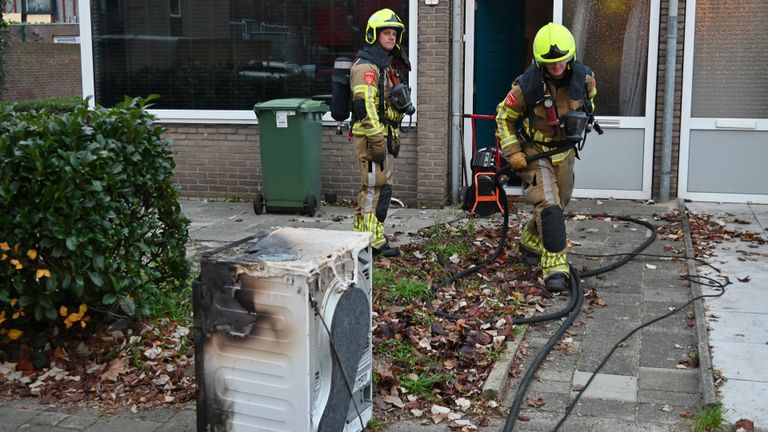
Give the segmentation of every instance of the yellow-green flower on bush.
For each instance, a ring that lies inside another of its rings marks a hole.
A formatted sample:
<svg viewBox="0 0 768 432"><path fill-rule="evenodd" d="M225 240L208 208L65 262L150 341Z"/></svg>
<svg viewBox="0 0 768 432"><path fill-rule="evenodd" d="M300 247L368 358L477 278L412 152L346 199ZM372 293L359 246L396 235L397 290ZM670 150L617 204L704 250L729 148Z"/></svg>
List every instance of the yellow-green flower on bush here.
<svg viewBox="0 0 768 432"><path fill-rule="evenodd" d="M39 281L41 278L46 277L51 277L51 272L47 269L38 269L37 271L36 269L35 279Z"/></svg>
<svg viewBox="0 0 768 432"><path fill-rule="evenodd" d="M65 317L64 323L67 328L71 328L75 322L80 322L81 327L85 328L90 317L85 315L88 308L86 304L80 304L78 312L69 313L67 307L62 305L59 309L59 314L63 317Z"/></svg>
<svg viewBox="0 0 768 432"><path fill-rule="evenodd" d="M11 340L16 340L20 338L23 334L23 331L16 329L0 329L0 335L4 335L8 337Z"/></svg>

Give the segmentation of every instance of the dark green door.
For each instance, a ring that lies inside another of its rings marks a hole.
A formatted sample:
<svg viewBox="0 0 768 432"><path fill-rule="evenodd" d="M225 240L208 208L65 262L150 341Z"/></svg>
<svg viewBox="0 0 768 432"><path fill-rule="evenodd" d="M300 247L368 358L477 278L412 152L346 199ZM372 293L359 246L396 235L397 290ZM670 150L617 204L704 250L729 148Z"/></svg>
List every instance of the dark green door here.
<svg viewBox="0 0 768 432"><path fill-rule="evenodd" d="M476 0L475 23L474 114L495 114L496 106L506 95L514 78L523 72L526 44L524 29L525 13L525 0ZM476 120L477 148L484 148L495 144L493 120Z"/></svg>

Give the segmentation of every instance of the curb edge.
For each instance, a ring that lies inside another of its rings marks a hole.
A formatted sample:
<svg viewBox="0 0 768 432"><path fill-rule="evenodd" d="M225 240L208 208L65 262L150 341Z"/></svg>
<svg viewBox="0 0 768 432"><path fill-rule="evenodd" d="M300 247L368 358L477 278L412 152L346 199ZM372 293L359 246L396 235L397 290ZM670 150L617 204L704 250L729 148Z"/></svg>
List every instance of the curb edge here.
<svg viewBox="0 0 768 432"><path fill-rule="evenodd" d="M718 401L714 383L712 362L703 302L703 298L693 303L695 316L697 343L697 348L699 355L699 367L700 383L704 405L711 405ZM684 201L678 199L678 208L681 214L681 218L683 226L686 252L686 256L690 257L694 257L694 251L691 238L690 227L688 223L687 210ZM694 298L703 294L700 284L691 283L690 284ZM687 263L689 275L697 275L697 270L694 261L689 259Z"/></svg>

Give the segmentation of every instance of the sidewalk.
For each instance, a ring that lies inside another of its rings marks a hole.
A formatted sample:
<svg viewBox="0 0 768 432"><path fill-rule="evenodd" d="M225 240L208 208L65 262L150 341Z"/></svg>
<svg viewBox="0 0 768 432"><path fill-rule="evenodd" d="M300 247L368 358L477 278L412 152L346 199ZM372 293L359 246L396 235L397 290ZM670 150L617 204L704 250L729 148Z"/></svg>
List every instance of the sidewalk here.
<svg viewBox="0 0 768 432"><path fill-rule="evenodd" d="M584 310L557 350L553 351L529 389L526 399L541 398L545 403L537 409L526 405L521 413L529 421L517 421L515 430L527 431L550 430L563 414L575 386L583 384L613 345L635 327L691 299L690 285L678 276L686 271L686 263L639 257L615 271L583 281L583 289L596 291L604 305L585 303ZM686 311L639 331L614 356L585 393L563 429L567 431L664 431L687 430L680 414L697 409L704 401L700 370L679 367L697 348L697 328L690 326ZM254 214L250 203L231 203L182 200L183 211L191 219L189 255L196 258L204 251L273 226L294 226L347 230L351 228L353 209L341 207L322 207L315 217L293 214ZM196 430L194 406L182 411L158 410L104 417L91 408L69 413L34 401L0 401L0 431L57 431L163 432ZM573 219L568 221L569 239L574 242L572 259L578 268L601 266L600 262L575 255L579 253L605 254L629 251L647 236L645 227L619 221ZM711 323L716 366L720 364L718 343L733 344L733 334L744 334L744 345L751 343L759 350L748 375L740 371L734 380L753 389L761 379L764 385L767 377L756 366L767 353L765 306L752 311L738 311L722 303L719 323ZM514 356L526 354L526 366L559 323L531 326L522 344L510 344L516 349L503 353L497 363L498 381L486 383L486 389L497 394L501 412L506 413L519 384L519 379L509 379L507 373ZM393 244L408 243L419 229L463 217L463 212L452 209L391 209L386 228ZM667 222L653 220L654 215L663 215L678 206L675 202L665 205L646 205L640 202L611 200L577 200L569 206L569 213L603 213L644 218L662 226ZM387 432L424 431L449 431L451 423L444 421L437 425L425 425L423 421L406 421L390 425ZM684 239L668 237L656 240L645 252L669 255L667 248L685 251ZM754 290L760 286L758 275L768 278L768 273L763 265L750 273ZM500 431L504 423L503 417L477 429L483 431ZM562 308L568 296L558 296L551 309ZM730 325L721 338L714 326L726 323ZM722 302L732 302L738 290L723 296ZM764 428L756 416L744 412L736 417L749 417ZM753 321L745 321L738 313L752 313ZM754 400L767 400L767 395L758 393ZM764 212L759 224L768 225ZM744 355L731 358L747 363ZM750 304L759 296L751 291ZM742 407L742 401L736 401L734 407Z"/></svg>
<svg viewBox="0 0 768 432"><path fill-rule="evenodd" d="M713 367L720 370L725 381L720 389L726 418L732 424L742 418L752 419L756 427L768 428L768 373L765 366L768 358L768 259L768 243L751 247L737 239L716 245L717 256L709 261L728 275L732 283L722 297L706 300L709 338L713 361ZM686 207L692 212L711 215L728 229L755 233L768 239L768 205L703 203L686 203ZM714 294L713 290L705 289L704 294Z"/></svg>

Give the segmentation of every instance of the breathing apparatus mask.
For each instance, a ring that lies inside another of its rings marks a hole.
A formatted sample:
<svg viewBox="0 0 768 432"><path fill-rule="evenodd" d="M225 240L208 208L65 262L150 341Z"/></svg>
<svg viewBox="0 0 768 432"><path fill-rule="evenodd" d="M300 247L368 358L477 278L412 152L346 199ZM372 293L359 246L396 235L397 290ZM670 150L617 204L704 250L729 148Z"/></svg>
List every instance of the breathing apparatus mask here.
<svg viewBox="0 0 768 432"><path fill-rule="evenodd" d="M391 101L393 108L402 113L408 115L413 115L416 110L412 103L410 91L409 87L402 82L397 84L392 88L390 93L391 97Z"/></svg>
<svg viewBox="0 0 768 432"><path fill-rule="evenodd" d="M567 141L577 143L584 139L586 132L589 118L586 112L582 111L570 111L563 116L562 121L563 132Z"/></svg>

